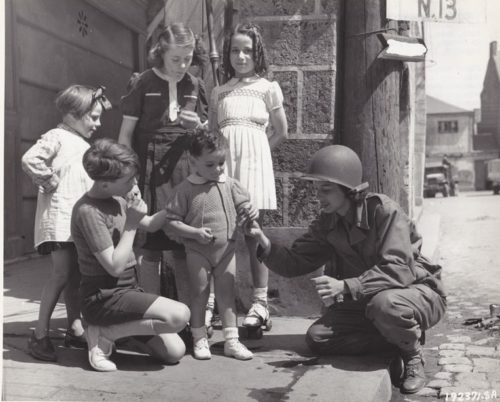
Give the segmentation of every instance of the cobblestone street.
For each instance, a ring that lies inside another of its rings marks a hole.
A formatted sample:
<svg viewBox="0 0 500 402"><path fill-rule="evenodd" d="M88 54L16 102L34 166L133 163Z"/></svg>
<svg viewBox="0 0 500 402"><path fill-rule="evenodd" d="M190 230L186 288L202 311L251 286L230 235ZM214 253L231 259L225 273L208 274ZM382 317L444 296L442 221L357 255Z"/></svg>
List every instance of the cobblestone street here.
<svg viewBox="0 0 500 402"><path fill-rule="evenodd" d="M462 193L459 197L447 198L425 199L424 207L428 213L438 214L440 221L440 237L437 250L439 261L443 268L443 277L448 293L448 311L442 322L428 332L425 348L427 383L426 387L416 395L403 397L396 390L391 401L427 401L439 399L453 401L500 399L500 336L498 320L490 328L486 328L477 320L490 318L490 304L500 304L500 249L498 245L500 237L500 198L489 192ZM467 319L471 325L464 325Z"/></svg>

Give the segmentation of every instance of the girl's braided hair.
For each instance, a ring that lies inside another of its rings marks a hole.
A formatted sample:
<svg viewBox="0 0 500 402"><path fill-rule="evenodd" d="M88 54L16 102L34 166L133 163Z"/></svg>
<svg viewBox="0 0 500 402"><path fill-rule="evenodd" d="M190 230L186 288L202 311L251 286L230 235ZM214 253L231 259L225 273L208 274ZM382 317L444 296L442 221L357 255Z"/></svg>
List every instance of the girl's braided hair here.
<svg viewBox="0 0 500 402"><path fill-rule="evenodd" d="M252 52L253 60L255 64L255 73L262 77L266 75L268 70L268 66L266 60L265 50L260 27L252 23L242 23L235 26L231 32L225 38L223 48L223 71L226 81L235 76L235 71L230 62L231 42L232 37L237 34L242 34L251 38L253 46Z"/></svg>

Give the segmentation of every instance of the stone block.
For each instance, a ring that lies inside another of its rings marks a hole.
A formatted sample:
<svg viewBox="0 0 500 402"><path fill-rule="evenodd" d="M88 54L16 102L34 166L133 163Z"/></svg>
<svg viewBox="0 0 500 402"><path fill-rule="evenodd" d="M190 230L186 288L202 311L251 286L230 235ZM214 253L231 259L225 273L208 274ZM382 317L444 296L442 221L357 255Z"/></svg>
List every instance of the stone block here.
<svg viewBox="0 0 500 402"><path fill-rule="evenodd" d="M281 71L272 73L272 78L278 82L282 90L284 99L283 103L288 123L288 133L293 134L297 132L297 72L293 71Z"/></svg>
<svg viewBox="0 0 500 402"><path fill-rule="evenodd" d="M289 225L294 227L299 226L307 227L312 220L316 218L319 212L319 205L316 199L312 183L307 181L291 178L290 181L289 216Z"/></svg>
<svg viewBox="0 0 500 402"><path fill-rule="evenodd" d="M459 343L443 343L445 344L441 344L439 347L440 350L465 350L465 344Z"/></svg>
<svg viewBox="0 0 500 402"><path fill-rule="evenodd" d="M240 0L239 3L240 6L239 11L240 16L244 19L259 16L281 16L304 15L311 14L314 10L314 6L315 0L304 0L300 1L294 0Z"/></svg>
<svg viewBox="0 0 500 402"><path fill-rule="evenodd" d="M444 380L452 380L453 376L453 374L448 372L439 372L434 375L434 378Z"/></svg>
<svg viewBox="0 0 500 402"><path fill-rule="evenodd" d="M473 341L473 345L477 345L480 346L485 345L495 340L497 338L493 337L486 337L488 338L483 338L478 340L474 342Z"/></svg>
<svg viewBox="0 0 500 402"><path fill-rule="evenodd" d="M439 359L438 364L439 365L463 365L472 364L471 360L465 357L444 357Z"/></svg>
<svg viewBox="0 0 500 402"><path fill-rule="evenodd" d="M423 388L415 394L415 395L427 397L438 397L439 391L436 389L434 389L429 387L425 387Z"/></svg>
<svg viewBox="0 0 500 402"><path fill-rule="evenodd" d="M469 356L476 356L495 357L499 357L500 353L496 351L494 347L490 347L478 346L468 345L466 351L466 355Z"/></svg>
<svg viewBox="0 0 500 402"><path fill-rule="evenodd" d="M465 352L462 350L452 350L444 349L439 351L439 356L442 357L463 357Z"/></svg>
<svg viewBox="0 0 500 402"><path fill-rule="evenodd" d="M333 126L332 115L332 100L335 95L334 90L333 81L334 71L308 71L304 73L303 98L302 123L302 130L305 135L309 133L330 134Z"/></svg>
<svg viewBox="0 0 500 402"><path fill-rule="evenodd" d="M483 357L485 358L474 358L473 360L474 368L474 372L492 372L500 370L500 360L491 358Z"/></svg>
<svg viewBox="0 0 500 402"><path fill-rule="evenodd" d="M263 27L263 40L266 45L269 64L280 66L284 66L293 65L298 66L321 65L334 65L336 61L336 39L335 26L332 21L326 21L259 21L259 25Z"/></svg>
<svg viewBox="0 0 500 402"><path fill-rule="evenodd" d="M500 382L500 371L495 371L491 372L485 373L486 374L489 381L494 382ZM500 393L500 388L498 388L498 389Z"/></svg>
<svg viewBox="0 0 500 402"><path fill-rule="evenodd" d="M329 14L331 18L335 18L337 14L339 7L339 0L321 0L321 9L323 13L328 14Z"/></svg>
<svg viewBox="0 0 500 402"><path fill-rule="evenodd" d="M455 343L471 343L471 339L469 336L453 335L448 335L447 337L450 342Z"/></svg>
<svg viewBox="0 0 500 402"><path fill-rule="evenodd" d="M452 373L463 373L472 372L473 368L472 365L460 365L455 364L451 365L447 365L443 366L443 370Z"/></svg>
<svg viewBox="0 0 500 402"><path fill-rule="evenodd" d="M436 389L440 389L446 387L448 387L452 385L450 381L446 380L438 379L434 380L433 380L426 384L426 387Z"/></svg>
<svg viewBox="0 0 500 402"><path fill-rule="evenodd" d="M283 203L287 202L284 198L284 193L283 186L284 188L283 178L275 177L275 182L277 202L277 210L267 210L264 214L263 222L264 226L269 227L280 227L284 225L283 207Z"/></svg>
<svg viewBox="0 0 500 402"><path fill-rule="evenodd" d="M489 384L486 378L486 373L479 373L473 372L471 373L460 373L456 375L455 386L467 388L478 389L484 389L488 388Z"/></svg>
<svg viewBox="0 0 500 402"><path fill-rule="evenodd" d="M325 140L307 140L299 139L297 140L286 140L273 150L272 154L273 162L273 168L275 172L286 172L290 173L299 172L305 172L312 155L321 148L332 143L331 141Z"/></svg>

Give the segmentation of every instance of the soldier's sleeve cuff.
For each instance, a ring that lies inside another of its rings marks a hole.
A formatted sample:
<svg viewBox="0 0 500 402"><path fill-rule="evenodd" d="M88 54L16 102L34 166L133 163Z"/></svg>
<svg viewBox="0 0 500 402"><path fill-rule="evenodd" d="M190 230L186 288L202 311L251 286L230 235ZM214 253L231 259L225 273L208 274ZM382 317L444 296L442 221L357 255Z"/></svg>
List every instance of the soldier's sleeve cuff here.
<svg viewBox="0 0 500 402"><path fill-rule="evenodd" d="M350 278L344 280L344 287L347 288L348 292L347 293L351 295L353 299L354 300L358 300L362 299L363 296L362 291L362 286L361 281L357 278Z"/></svg>

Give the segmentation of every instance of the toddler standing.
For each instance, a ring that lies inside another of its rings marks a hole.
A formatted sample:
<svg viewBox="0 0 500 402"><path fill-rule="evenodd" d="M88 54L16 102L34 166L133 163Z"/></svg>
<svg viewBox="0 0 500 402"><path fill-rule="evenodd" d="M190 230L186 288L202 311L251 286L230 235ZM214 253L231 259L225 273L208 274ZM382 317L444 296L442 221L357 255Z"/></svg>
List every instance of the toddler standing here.
<svg viewBox="0 0 500 402"><path fill-rule="evenodd" d="M39 188L35 219L34 236L35 247L41 255L51 255L53 269L42 291L38 321L28 343L29 353L39 360L56 361L57 357L49 335L50 319L60 295L63 290L67 314L68 326L65 337L65 345L81 347L85 345L77 293L80 279L78 268L76 250L70 232L71 211L78 198L88 190L92 184L82 165L82 156L89 147L88 140L99 127L102 111L111 108L111 103L103 96L104 87L94 88L81 85L72 85L60 93L56 99L56 107L62 115L62 121L57 127L44 134L22 157L22 168Z"/></svg>
<svg viewBox="0 0 500 402"><path fill-rule="evenodd" d="M235 241L237 225L237 214L251 210L248 193L237 180L227 177L224 173L227 150L227 140L221 135L200 132L193 139L190 149L190 154L194 171L176 188L174 197L167 203L167 228L175 235L180 237L186 249L188 271L190 280L191 308L191 328L193 339L193 352L195 359L211 359L204 316L210 289L210 278L214 276L215 293L221 316L225 341L224 354L240 360L252 359L253 355L244 345L239 342L238 335L234 288L235 282Z"/></svg>
<svg viewBox="0 0 500 402"><path fill-rule="evenodd" d="M214 88L211 95L209 123L213 127L221 131L229 144L229 156L227 164L228 175L238 180L250 192L252 205L260 210L277 209L275 185L271 155L271 150L287 137L287 122L283 104L283 95L277 82L271 82L264 78L267 72L267 65L262 37L257 26L249 23L237 25L224 42L223 59L223 68L227 81L224 85ZM245 239L249 251L252 277L254 287L252 305L243 324L247 326L266 324L270 327L267 305L268 270L255 256L256 241L248 235ZM265 134L270 122L274 131Z"/></svg>

